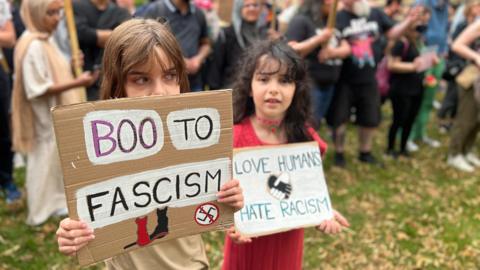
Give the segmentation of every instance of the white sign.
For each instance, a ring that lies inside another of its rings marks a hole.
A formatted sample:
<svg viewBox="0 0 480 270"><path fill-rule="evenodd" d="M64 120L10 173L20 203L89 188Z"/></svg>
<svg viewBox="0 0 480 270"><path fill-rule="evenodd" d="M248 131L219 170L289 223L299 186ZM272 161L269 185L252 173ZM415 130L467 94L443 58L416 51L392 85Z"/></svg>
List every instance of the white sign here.
<svg viewBox="0 0 480 270"><path fill-rule="evenodd" d="M85 142L89 160L94 164L107 164L120 161L139 159L153 155L157 153L162 149L164 142L163 125L160 117L156 111L152 110L108 110L104 111L94 111L89 113L84 117L83 123L85 134Z"/></svg>
<svg viewBox="0 0 480 270"><path fill-rule="evenodd" d="M78 217L88 223L91 228L99 228L125 220L141 216L160 208L167 206L172 207L184 207L214 200L218 191L223 184L231 179L230 168L231 163L229 158L221 158L221 159L185 164L118 177L81 188L76 193Z"/></svg>
<svg viewBox="0 0 480 270"><path fill-rule="evenodd" d="M213 203L204 203L206 204L199 205L196 210L195 213L195 220L198 225L205 226L213 224L218 219L219 215L219 208Z"/></svg>
<svg viewBox="0 0 480 270"><path fill-rule="evenodd" d="M200 108L194 109L170 112L167 118L167 123L172 142L174 146L177 150L204 148L217 144L220 137L220 116L217 110L213 108Z"/></svg>
<svg viewBox="0 0 480 270"><path fill-rule="evenodd" d="M320 151L317 143L300 143L274 147L263 147L243 149L234 149L234 178L239 180L244 192L245 206L234 214L236 228L242 235L250 237L270 234L290 230L295 228L308 227L318 225L323 221L333 217L332 209L323 171Z"/></svg>
<svg viewBox="0 0 480 270"><path fill-rule="evenodd" d="M84 117L83 122L85 137L85 143L89 160L95 165L140 159L157 154L162 148L164 144L164 131L161 116L154 110L106 110L90 112ZM220 116L216 108L198 108L194 109L182 110L170 112L167 117L167 124L170 137L174 146L178 150L184 150L206 148L218 144L221 131Z"/></svg>

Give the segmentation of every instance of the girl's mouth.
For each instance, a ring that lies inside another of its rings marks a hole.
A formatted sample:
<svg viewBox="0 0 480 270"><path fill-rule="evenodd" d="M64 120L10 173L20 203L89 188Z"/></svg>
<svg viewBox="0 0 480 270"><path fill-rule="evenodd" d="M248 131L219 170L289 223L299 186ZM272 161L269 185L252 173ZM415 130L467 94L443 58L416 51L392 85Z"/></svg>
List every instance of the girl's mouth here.
<svg viewBox="0 0 480 270"><path fill-rule="evenodd" d="M281 101L277 99L273 98L268 98L270 99L266 99L265 102L271 104L277 104L281 103Z"/></svg>

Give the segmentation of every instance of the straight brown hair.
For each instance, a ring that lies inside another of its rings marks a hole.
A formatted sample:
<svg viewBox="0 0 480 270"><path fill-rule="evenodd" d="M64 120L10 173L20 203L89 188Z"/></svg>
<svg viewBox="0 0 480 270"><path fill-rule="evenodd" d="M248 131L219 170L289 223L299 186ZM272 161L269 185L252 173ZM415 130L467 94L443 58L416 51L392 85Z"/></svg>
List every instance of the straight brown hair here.
<svg viewBox="0 0 480 270"><path fill-rule="evenodd" d="M167 27L161 23L151 19L133 19L123 23L114 29L106 44L103 58L102 67L103 77L100 90L100 95L101 99L121 98L126 97L125 85L128 72L137 65L152 63L157 63L153 59L158 59L155 50L156 46L163 51L173 64L176 71L181 93L189 92L190 88L185 64L179 44L174 36ZM158 62L164 71L169 69L166 63Z"/></svg>

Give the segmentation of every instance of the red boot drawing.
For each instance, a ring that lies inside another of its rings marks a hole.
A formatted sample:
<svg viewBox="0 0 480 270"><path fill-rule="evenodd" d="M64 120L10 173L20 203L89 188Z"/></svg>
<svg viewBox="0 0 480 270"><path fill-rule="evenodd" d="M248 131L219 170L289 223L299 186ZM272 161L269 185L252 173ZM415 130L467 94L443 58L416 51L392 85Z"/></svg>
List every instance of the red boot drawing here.
<svg viewBox="0 0 480 270"><path fill-rule="evenodd" d="M128 245L123 248L127 249L135 245L137 245L141 247L149 244L153 241L165 237L168 233L168 223L167 208L162 209L157 209L156 213L157 215L157 225L154 230L149 236L147 227L148 223L148 216L140 217L135 220L137 227L137 241Z"/></svg>

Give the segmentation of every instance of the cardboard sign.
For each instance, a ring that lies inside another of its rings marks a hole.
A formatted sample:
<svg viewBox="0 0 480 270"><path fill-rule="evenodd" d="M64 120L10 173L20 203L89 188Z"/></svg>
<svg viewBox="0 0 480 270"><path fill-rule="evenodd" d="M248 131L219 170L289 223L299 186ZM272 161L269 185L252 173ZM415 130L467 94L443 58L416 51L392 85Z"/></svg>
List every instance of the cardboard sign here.
<svg viewBox="0 0 480 270"><path fill-rule="evenodd" d="M110 100L59 107L52 110L56 136L62 167L70 217L87 222L95 231L95 240L78 252L79 264L85 265L100 261L118 254L151 244L208 231L225 229L233 224L233 208L216 203L216 194L222 185L231 179L232 137L232 91L210 91L212 92L184 94L176 96L139 98Z"/></svg>
<svg viewBox="0 0 480 270"><path fill-rule="evenodd" d="M437 60L437 47L439 46L430 46L423 48L419 57L420 61L420 63L417 67L417 72L423 72L435 65L434 64L436 58Z"/></svg>
<svg viewBox="0 0 480 270"><path fill-rule="evenodd" d="M245 205L241 210L235 213L235 227L242 235L250 237L265 235L286 231L293 229L318 225L323 221L334 217L322 167L321 154L317 142L311 142L277 146L234 149L234 162L233 167L234 177L240 181L244 193Z"/></svg>

